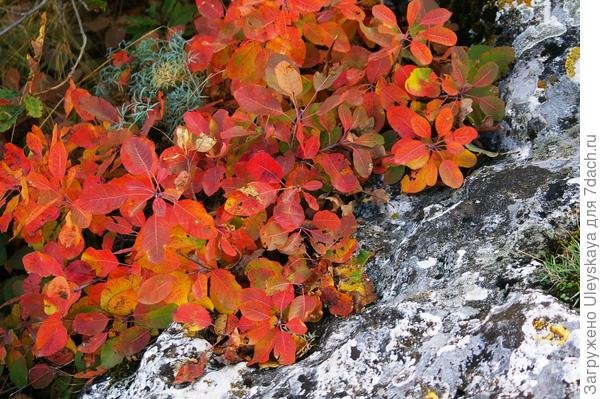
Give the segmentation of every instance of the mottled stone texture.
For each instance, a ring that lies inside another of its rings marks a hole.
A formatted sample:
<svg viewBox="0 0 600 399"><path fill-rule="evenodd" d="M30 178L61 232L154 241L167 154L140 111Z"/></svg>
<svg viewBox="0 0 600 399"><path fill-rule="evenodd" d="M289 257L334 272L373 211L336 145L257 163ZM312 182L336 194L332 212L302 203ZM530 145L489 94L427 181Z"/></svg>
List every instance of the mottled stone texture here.
<svg viewBox="0 0 600 399"><path fill-rule="evenodd" d="M368 269L382 300L347 320L329 319L322 324L313 353L292 366L269 370L250 369L242 365L210 370L199 381L186 387L172 387L173 374L186 359L207 348L206 341L186 337L176 325L166 331L146 353L136 375L112 385L107 381L91 386L87 398L115 398L421 398L432 391L441 398L574 398L578 389L578 314L536 288L534 275L541 267L528 254L537 255L547 247L549 240L562 235L576 226L578 215L578 129L579 85L565 75L565 58L570 49L579 45L578 1L536 1L533 9L523 5L502 9L497 19L501 30L499 40L515 45L519 60L501 87L507 106L507 117L499 132L484 137L490 145L495 145L503 154L478 166L460 190L434 189L417 196L394 195L386 205L363 204L359 209L361 244L378 253Z"/></svg>

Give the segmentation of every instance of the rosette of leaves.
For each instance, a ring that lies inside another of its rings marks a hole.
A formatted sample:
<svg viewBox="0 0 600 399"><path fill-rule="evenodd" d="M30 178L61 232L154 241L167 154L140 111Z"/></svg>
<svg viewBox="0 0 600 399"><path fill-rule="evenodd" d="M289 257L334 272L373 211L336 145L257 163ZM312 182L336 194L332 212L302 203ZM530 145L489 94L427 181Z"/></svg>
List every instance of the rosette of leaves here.
<svg viewBox="0 0 600 399"><path fill-rule="evenodd" d="M120 109L124 126L135 124L141 126L155 112L162 111L162 119L156 124L170 134L181 121L183 113L187 110L194 109L203 104L203 89L206 83L205 74L191 72L188 67L188 55L185 50L186 41L181 35L174 33L169 38L147 37L132 46L124 43L121 48L111 52L110 57L111 63L101 70L99 83L96 88L96 94L123 103Z"/></svg>

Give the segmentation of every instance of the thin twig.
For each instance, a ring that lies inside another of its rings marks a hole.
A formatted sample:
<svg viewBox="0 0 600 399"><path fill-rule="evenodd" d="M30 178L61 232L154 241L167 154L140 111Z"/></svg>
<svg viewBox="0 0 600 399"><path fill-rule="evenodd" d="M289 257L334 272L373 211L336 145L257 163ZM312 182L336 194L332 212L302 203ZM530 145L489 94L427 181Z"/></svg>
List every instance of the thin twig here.
<svg viewBox="0 0 600 399"><path fill-rule="evenodd" d="M0 30L0 36L2 36L10 31L20 24L27 18L35 13L46 4L48 0L42 0L40 3L35 6L30 10L20 15L22 16L16 20L12 23Z"/></svg>
<svg viewBox="0 0 600 399"><path fill-rule="evenodd" d="M84 53L87 43L87 38L79 12L74 0L70 0L77 20L80 33L82 37L82 42L79 54L76 60L69 73L63 81L56 85L40 92L36 93L36 95L40 95L59 88L69 81L73 76L83 57Z"/></svg>

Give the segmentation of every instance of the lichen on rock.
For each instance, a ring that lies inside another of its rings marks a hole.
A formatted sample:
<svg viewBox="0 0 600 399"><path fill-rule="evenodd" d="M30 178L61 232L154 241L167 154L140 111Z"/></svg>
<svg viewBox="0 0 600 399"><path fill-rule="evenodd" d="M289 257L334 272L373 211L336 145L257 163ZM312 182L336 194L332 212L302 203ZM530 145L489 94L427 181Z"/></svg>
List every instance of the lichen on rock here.
<svg viewBox="0 0 600 399"><path fill-rule="evenodd" d="M311 354L294 365L268 370L248 368L241 364L223 367L210 366L206 375L187 387L171 386L172 370L189 355L183 351L168 352L167 344L202 349L205 341L195 338L183 338L175 327L165 331L146 353L139 371L127 380L110 385L107 381L92 386L84 398L138 397L277 398L495 398L499 397L574 398L578 391L579 324L577 313L540 289L535 276L541 265L528 255L543 252L551 238L565 233L577 225L579 206L578 162L579 84L570 78L566 65L571 49L578 46L579 29L573 1L544 0L502 9L498 15L499 41L517 46L519 54L515 66L500 88L507 105L505 120L496 132L483 135L481 144L501 155L485 161L469 176L460 190L435 189L418 196L400 196L396 190L387 188L392 197L387 204L365 203L358 207L359 239L363 248L377 253L367 269L381 300L361 313L344 320L331 318L324 323ZM160 374L160 364L170 370Z"/></svg>

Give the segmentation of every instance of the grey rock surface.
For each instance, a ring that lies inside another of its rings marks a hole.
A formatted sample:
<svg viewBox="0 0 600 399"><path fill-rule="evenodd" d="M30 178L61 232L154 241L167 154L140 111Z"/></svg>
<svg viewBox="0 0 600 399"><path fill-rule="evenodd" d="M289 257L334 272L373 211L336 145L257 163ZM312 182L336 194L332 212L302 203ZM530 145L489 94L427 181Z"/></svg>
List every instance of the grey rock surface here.
<svg viewBox="0 0 600 399"><path fill-rule="evenodd" d="M186 337L176 325L164 332L144 356L138 372L124 381L98 383L89 387L87 398L424 398L562 398L578 397L579 314L537 288L535 274L542 266L530 256L543 253L551 239L562 236L577 226L579 208L578 161L579 84L565 74L565 59L570 49L579 45L578 1L536 1L533 9L522 5L500 11L497 24L503 27L499 38L514 44L519 55L515 67L500 87L507 103L507 116L499 132L487 138L503 154L477 167L460 190L435 189L418 196L394 195L387 205L364 204L359 207L359 237L362 247L378 252L369 269L381 300L361 313L344 320L330 318L321 326L313 352L295 365L271 370L249 369L242 364L210 370L196 382L185 387L172 386L174 373L184 361L209 347L207 341Z"/></svg>

